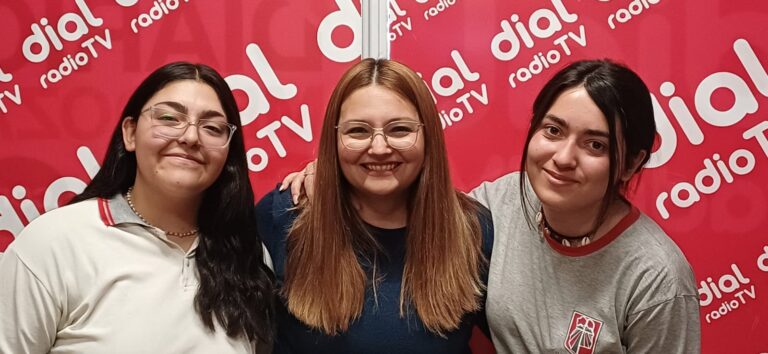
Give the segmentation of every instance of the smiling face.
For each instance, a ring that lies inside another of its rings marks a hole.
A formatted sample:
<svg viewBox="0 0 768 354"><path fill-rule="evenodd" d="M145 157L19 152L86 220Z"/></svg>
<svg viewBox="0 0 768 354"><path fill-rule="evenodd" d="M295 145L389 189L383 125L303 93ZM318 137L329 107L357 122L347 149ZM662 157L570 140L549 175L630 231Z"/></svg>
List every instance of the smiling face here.
<svg viewBox="0 0 768 354"><path fill-rule="evenodd" d="M549 109L533 135L528 146L526 165L527 174L534 191L545 208L566 212L595 210L599 209L608 186L610 165L609 152L609 129L606 118L581 85L562 92Z"/></svg>
<svg viewBox="0 0 768 354"><path fill-rule="evenodd" d="M420 131L415 144L407 149L397 150L388 145L382 134L376 134L368 147L358 150L351 150L344 145L337 133L337 146L340 167L346 180L350 183L355 194L362 196L391 197L402 198L408 188L416 179L421 171L424 160L424 138ZM376 85L369 85L355 91L347 97L341 106L338 125L350 122L358 122L365 123L374 128L382 128L393 122L402 121L420 123L419 115L414 105L389 89Z"/></svg>
<svg viewBox="0 0 768 354"><path fill-rule="evenodd" d="M142 114L138 117L125 119L123 123L123 133L126 150L135 152L137 163L136 185L155 192L163 192L178 196L191 194L200 195L217 179L225 163L229 148L205 148L200 145L198 130L191 124L179 138L169 138L158 133L158 127L153 127L152 111L145 111L151 106L160 110L185 113L193 124L202 119L213 121L227 122L224 112L215 91L209 86L201 82L190 80L183 80L170 83L153 95L142 108Z"/></svg>

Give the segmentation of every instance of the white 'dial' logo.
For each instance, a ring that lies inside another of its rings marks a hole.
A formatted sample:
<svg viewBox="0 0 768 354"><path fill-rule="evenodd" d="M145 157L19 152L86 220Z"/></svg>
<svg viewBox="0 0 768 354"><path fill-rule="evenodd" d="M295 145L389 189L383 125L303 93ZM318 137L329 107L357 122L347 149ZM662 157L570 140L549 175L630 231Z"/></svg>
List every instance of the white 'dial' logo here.
<svg viewBox="0 0 768 354"><path fill-rule="evenodd" d="M11 81L13 79L13 75L9 73L5 73L0 67L0 82L6 83Z"/></svg>

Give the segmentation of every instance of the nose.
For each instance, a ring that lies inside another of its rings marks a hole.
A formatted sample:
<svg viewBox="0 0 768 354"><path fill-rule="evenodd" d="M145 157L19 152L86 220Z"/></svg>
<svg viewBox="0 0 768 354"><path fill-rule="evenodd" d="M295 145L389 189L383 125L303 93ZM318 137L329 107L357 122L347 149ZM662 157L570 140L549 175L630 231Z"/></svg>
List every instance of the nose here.
<svg viewBox="0 0 768 354"><path fill-rule="evenodd" d="M193 146L199 144L199 136L197 123L189 122L181 136L178 138L178 142L188 144Z"/></svg>
<svg viewBox="0 0 768 354"><path fill-rule="evenodd" d="M561 169L568 169L573 168L577 165L577 161L578 147L575 142L569 141L564 141L558 148L553 155L552 158L553 161L556 166Z"/></svg>
<svg viewBox="0 0 768 354"><path fill-rule="evenodd" d="M386 141L384 134L380 132L376 132L372 137L371 145L369 149L369 154L387 154L391 152L391 149Z"/></svg>

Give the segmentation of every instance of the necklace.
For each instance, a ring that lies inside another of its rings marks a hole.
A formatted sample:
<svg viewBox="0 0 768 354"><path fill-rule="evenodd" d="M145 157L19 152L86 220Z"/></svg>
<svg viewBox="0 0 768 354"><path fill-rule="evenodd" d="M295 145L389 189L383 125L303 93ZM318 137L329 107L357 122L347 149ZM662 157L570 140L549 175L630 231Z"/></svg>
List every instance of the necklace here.
<svg viewBox="0 0 768 354"><path fill-rule="evenodd" d="M198 233L198 229L196 228L186 232L177 232L167 231L163 230L147 221L136 209L132 201L132 194L133 186L130 186L126 194L125 198L130 208L136 216L146 224L153 227L157 228L161 230L168 236L174 236L180 238L184 238L196 235Z"/></svg>
<svg viewBox="0 0 768 354"><path fill-rule="evenodd" d="M567 236L559 233L552 228L548 223L544 215L543 210L540 210L536 215L536 219L542 238L548 237L567 247L579 247L588 245L591 241L591 239L595 234L592 232L582 235L576 236Z"/></svg>

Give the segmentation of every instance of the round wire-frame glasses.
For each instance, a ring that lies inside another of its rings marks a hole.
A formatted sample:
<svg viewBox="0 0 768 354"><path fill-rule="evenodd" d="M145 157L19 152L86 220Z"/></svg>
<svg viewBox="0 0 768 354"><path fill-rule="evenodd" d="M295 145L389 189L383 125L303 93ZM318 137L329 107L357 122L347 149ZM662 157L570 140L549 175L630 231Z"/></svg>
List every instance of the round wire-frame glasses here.
<svg viewBox="0 0 768 354"><path fill-rule="evenodd" d="M403 150L408 149L414 146L418 140L419 132L423 124L419 122L406 120L392 121L381 128L376 128L364 122L355 121L342 123L336 126L340 140L343 146L350 150L362 150L371 146L376 135L382 135L387 145L396 150Z"/></svg>
<svg viewBox="0 0 768 354"><path fill-rule="evenodd" d="M175 139L184 135L190 125L194 126L197 129L199 144L206 148L222 148L227 147L237 127L233 124L217 120L205 119L200 119L195 123L191 122L189 115L172 109L168 109L155 106L150 106L141 112L141 114L147 114L151 121L154 132L160 136L171 139Z"/></svg>

